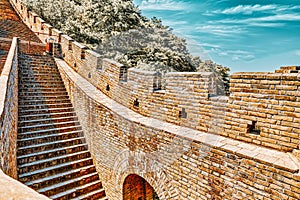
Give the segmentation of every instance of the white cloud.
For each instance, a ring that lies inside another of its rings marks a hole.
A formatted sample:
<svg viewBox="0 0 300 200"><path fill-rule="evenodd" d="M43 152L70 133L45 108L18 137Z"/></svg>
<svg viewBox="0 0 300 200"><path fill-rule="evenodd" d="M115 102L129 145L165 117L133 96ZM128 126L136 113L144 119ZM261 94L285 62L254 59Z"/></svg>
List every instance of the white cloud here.
<svg viewBox="0 0 300 200"><path fill-rule="evenodd" d="M222 11L219 11L219 13L226 14L241 14L239 13L248 14L253 14L251 13L256 12L270 10L275 10L277 7L277 5L261 5L257 4L255 5L239 5L235 7L229 8Z"/></svg>
<svg viewBox="0 0 300 200"><path fill-rule="evenodd" d="M169 26L173 26L184 25L188 25L188 22L186 21L179 21L175 20L177 21L173 20L163 20L163 24L167 24Z"/></svg>
<svg viewBox="0 0 300 200"><path fill-rule="evenodd" d="M179 11L183 11L187 9L187 4L183 2L170 0L143 0L139 7L142 10L162 10Z"/></svg>
<svg viewBox="0 0 300 200"><path fill-rule="evenodd" d="M300 21L300 15L295 13L293 14L281 14L269 16L263 17L253 18L241 19L237 19L231 20L233 19L221 20L217 22L223 23L240 24L260 23L264 23L268 22L268 23L265 25L270 26L272 25L270 22L277 22L277 24L272 24L275 26L276 26L280 25L279 21ZM216 21L212 21L209 23L216 23Z"/></svg>
<svg viewBox="0 0 300 200"><path fill-rule="evenodd" d="M211 48L209 52L217 55L221 57L230 57L232 61L251 61L255 59L255 54L252 52L241 50L229 50L218 48Z"/></svg>
<svg viewBox="0 0 300 200"><path fill-rule="evenodd" d="M266 21L270 22L275 21L299 21L300 19L300 15L298 14L280 14L276 15L264 17L256 18L251 18L245 21Z"/></svg>
<svg viewBox="0 0 300 200"><path fill-rule="evenodd" d="M265 5L256 4L254 5L239 5L235 7L228 8L223 10L218 10L212 11L212 13L219 14L223 14L232 15L239 14L250 15L254 13L255 12L266 12L275 13L287 11L291 10L300 9L300 6L290 6L273 4ZM208 15L209 15L209 13L205 13Z"/></svg>
<svg viewBox="0 0 300 200"><path fill-rule="evenodd" d="M285 26L285 23L273 23L259 22L260 23L256 22L251 22L253 23L248 23L248 26L264 27L280 27Z"/></svg>
<svg viewBox="0 0 300 200"><path fill-rule="evenodd" d="M232 36L238 34L240 34L244 32L244 29L242 27L236 26L218 25L205 25L203 26L199 26L195 28L197 31L205 33L208 33L220 36Z"/></svg>
<svg viewBox="0 0 300 200"><path fill-rule="evenodd" d="M297 56L300 56L300 50L296 50L295 53Z"/></svg>
<svg viewBox="0 0 300 200"><path fill-rule="evenodd" d="M200 43L201 46L206 47L218 48L222 47L221 46L217 44L205 43Z"/></svg>
<svg viewBox="0 0 300 200"><path fill-rule="evenodd" d="M255 59L255 55L251 52L246 51L242 50L235 50L231 51L228 51L227 53L232 56L232 60L235 61L243 60L244 61L249 61Z"/></svg>

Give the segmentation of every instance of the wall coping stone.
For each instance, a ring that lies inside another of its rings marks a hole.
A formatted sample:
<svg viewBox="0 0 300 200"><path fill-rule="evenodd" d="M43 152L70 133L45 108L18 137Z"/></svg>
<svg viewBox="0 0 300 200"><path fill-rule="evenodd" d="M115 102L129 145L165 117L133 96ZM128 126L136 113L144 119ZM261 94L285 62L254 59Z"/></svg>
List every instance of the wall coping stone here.
<svg viewBox="0 0 300 200"><path fill-rule="evenodd" d="M64 33L58 29L54 28L52 30L57 33L62 34Z"/></svg>
<svg viewBox="0 0 300 200"><path fill-rule="evenodd" d="M75 41L72 43L82 49L85 49L88 48L84 45L78 42Z"/></svg>
<svg viewBox="0 0 300 200"><path fill-rule="evenodd" d="M75 41L69 36L64 34L60 37L66 38L64 39L71 41Z"/></svg>
<svg viewBox="0 0 300 200"><path fill-rule="evenodd" d="M0 88L1 86L0 93L0 115L2 115L4 108L5 101L6 95L7 90L6 92L8 82L8 78L10 73L13 62L15 52L18 42L18 38L14 37L12 41L11 47L8 54L7 58L2 71L0 79Z"/></svg>
<svg viewBox="0 0 300 200"><path fill-rule="evenodd" d="M255 160L293 173L299 172L299 163L291 154L258 146L257 145L231 139L221 136L203 132L189 128L179 126L152 118L143 116L122 105L108 97L72 69L65 61L58 58L55 58L56 63L61 71L66 74L69 79L83 91L84 91L87 96L106 107L116 114L135 123L174 134L186 139L205 144L212 147L231 153Z"/></svg>
<svg viewBox="0 0 300 200"><path fill-rule="evenodd" d="M124 66L124 65L114 60L106 58L105 59L104 57L103 62L107 62L115 65L118 67L120 67Z"/></svg>
<svg viewBox="0 0 300 200"><path fill-rule="evenodd" d="M101 55L98 53L92 50L88 49L87 48L86 52L98 58L101 58Z"/></svg>
<svg viewBox="0 0 300 200"><path fill-rule="evenodd" d="M166 74L166 77L171 77L169 76L176 77L184 77L193 76L202 77L200 76L208 77L214 74L212 73L214 72L170 72Z"/></svg>
<svg viewBox="0 0 300 200"><path fill-rule="evenodd" d="M136 68L130 68L129 67L128 72L132 72L144 75L145 76L151 76L160 75L160 73L158 72L152 71L148 71Z"/></svg>
<svg viewBox="0 0 300 200"><path fill-rule="evenodd" d="M47 23L44 23L43 25L48 28L52 28L53 26Z"/></svg>
<svg viewBox="0 0 300 200"><path fill-rule="evenodd" d="M46 21L39 17L37 17L37 20L42 24L46 22Z"/></svg>

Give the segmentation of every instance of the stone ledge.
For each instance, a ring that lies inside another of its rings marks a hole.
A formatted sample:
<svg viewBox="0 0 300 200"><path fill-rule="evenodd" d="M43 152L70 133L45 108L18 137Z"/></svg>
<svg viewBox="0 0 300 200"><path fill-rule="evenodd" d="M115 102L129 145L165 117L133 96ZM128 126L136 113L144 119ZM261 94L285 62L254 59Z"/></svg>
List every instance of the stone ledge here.
<svg viewBox="0 0 300 200"><path fill-rule="evenodd" d="M160 73L158 72L152 71L148 71L135 68L130 68L129 67L128 72L132 72L138 74L140 74L146 76L151 76L160 75Z"/></svg>
<svg viewBox="0 0 300 200"><path fill-rule="evenodd" d="M215 73L211 72L170 72L166 74L166 77L209 77L213 75Z"/></svg>
<svg viewBox="0 0 300 200"><path fill-rule="evenodd" d="M8 78L10 73L13 62L14 57L16 48L18 44L18 40L17 38L13 38L10 50L9 51L4 67L1 74L0 81L1 90L0 91L0 114L1 116L4 109L4 105L6 96L6 91L8 82Z"/></svg>
<svg viewBox="0 0 300 200"><path fill-rule="evenodd" d="M244 157L253 159L261 163L294 173L299 171L298 163L287 153L282 152L239 141L238 141L221 136L202 132L192 129L175 125L170 123L143 116L133 111L109 98L85 79L70 68L66 62L60 59L56 58L56 62L63 73L88 96L97 102L109 109L113 112L122 117L133 122L149 127L150 127L177 135L186 139L202 143L215 148Z"/></svg>
<svg viewBox="0 0 300 200"><path fill-rule="evenodd" d="M17 199L20 200L29 200L27 199L34 200L50 200L47 197L38 193L32 189L28 187L14 179L4 174L0 168L0 199L11 200Z"/></svg>

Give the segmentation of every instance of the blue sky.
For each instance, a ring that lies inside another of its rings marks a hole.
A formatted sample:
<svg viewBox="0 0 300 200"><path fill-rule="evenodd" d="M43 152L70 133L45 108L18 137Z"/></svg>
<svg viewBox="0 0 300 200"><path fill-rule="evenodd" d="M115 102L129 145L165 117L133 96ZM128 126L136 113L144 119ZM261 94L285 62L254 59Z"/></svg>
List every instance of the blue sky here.
<svg viewBox="0 0 300 200"><path fill-rule="evenodd" d="M300 65L300 0L267 0L263 1L253 0L181 0L134 0L135 4L139 6L143 14L149 17L154 16L161 18L164 24L173 28L175 33L187 39L192 53L200 56L204 59L208 58L220 64L230 67L232 72L241 71L273 71L281 66L288 65Z"/></svg>

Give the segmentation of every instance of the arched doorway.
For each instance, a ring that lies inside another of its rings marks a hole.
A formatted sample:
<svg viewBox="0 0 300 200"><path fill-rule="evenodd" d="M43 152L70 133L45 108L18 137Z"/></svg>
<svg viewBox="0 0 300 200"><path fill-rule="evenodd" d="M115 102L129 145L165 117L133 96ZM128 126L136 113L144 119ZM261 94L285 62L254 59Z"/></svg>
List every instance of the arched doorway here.
<svg viewBox="0 0 300 200"><path fill-rule="evenodd" d="M139 176L134 174L130 174L132 175L127 176L124 182L123 187L123 200L159 200L159 199L156 193L153 188L146 180Z"/></svg>

